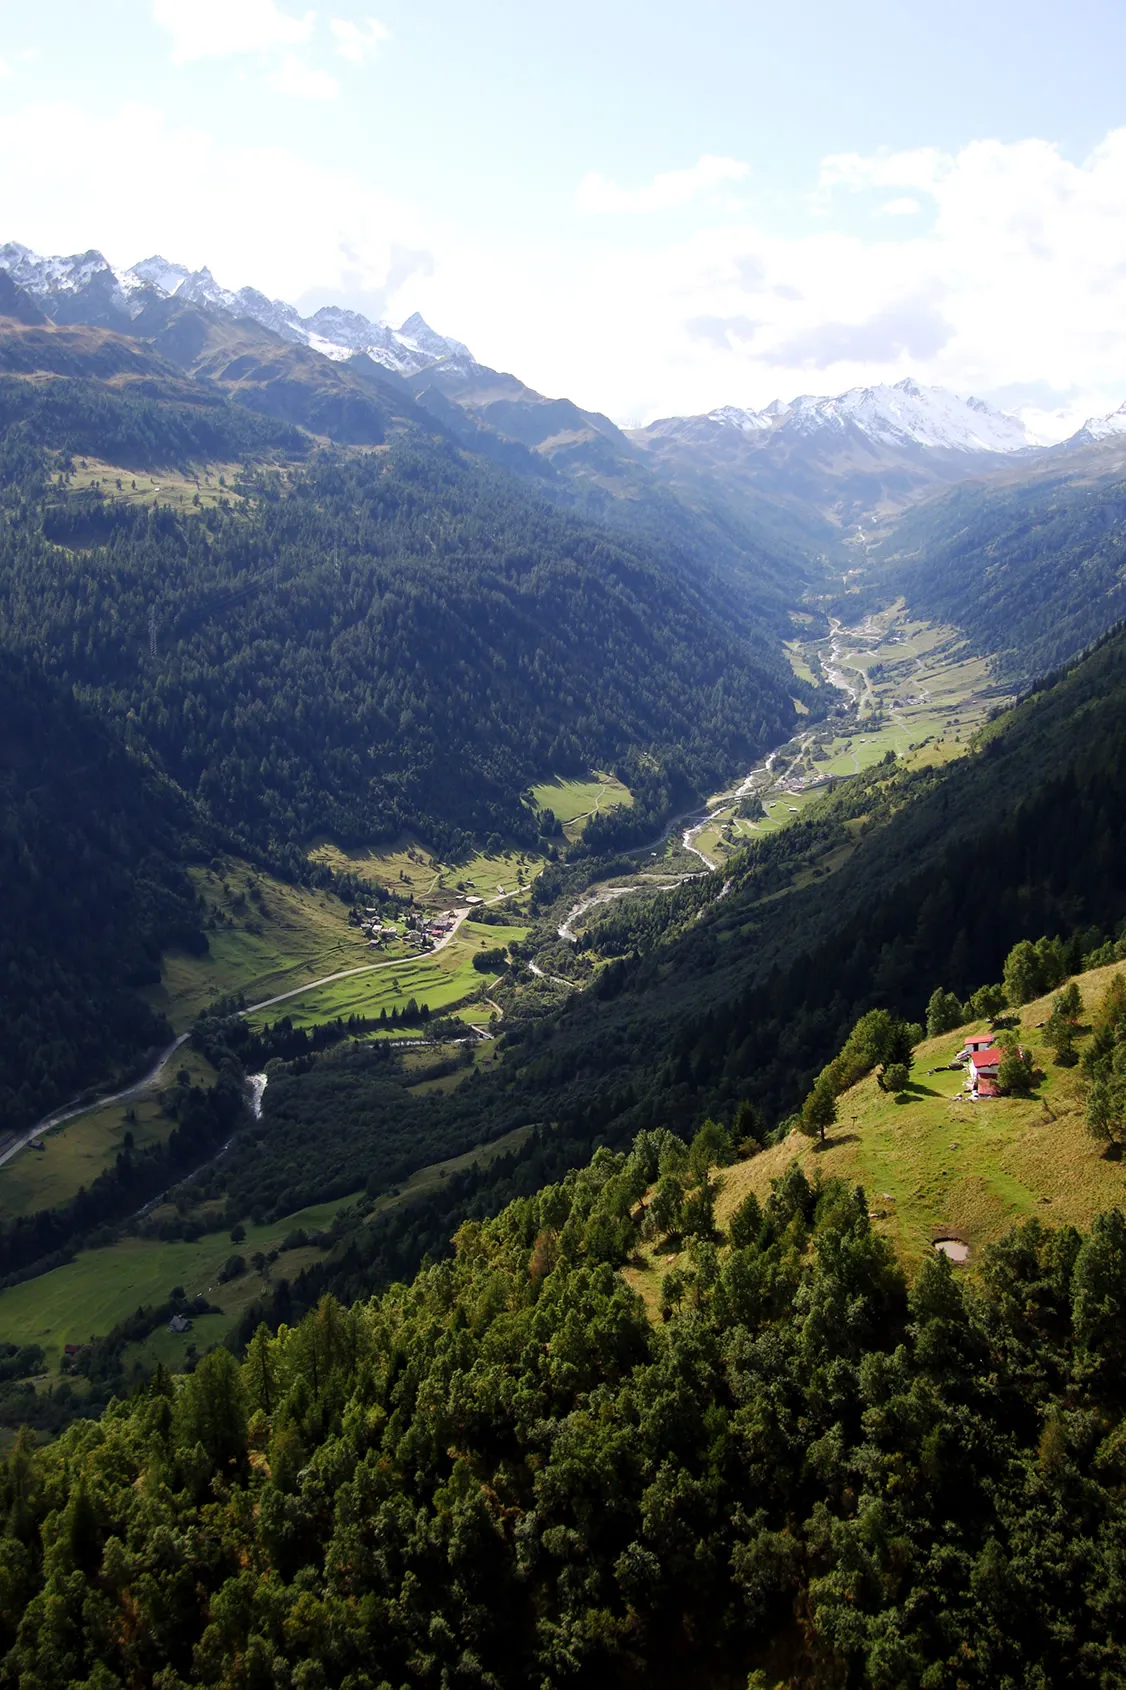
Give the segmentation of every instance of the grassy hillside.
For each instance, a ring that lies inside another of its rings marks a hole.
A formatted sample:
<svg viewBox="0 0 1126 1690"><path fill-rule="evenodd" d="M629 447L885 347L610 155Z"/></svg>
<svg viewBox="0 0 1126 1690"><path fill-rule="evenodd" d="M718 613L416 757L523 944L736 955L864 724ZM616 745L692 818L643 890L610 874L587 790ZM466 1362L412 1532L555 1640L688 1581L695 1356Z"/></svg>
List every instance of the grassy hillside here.
<svg viewBox="0 0 1126 1690"><path fill-rule="evenodd" d="M177 1032L186 1031L199 1012L218 999L243 994L249 1003L270 997L337 970L366 964L374 958L361 931L348 920L349 906L333 891L287 883L224 852L204 864L192 866L191 873L208 939L208 949L203 955L171 947L161 958L160 981L145 989L148 1003L166 1015Z"/></svg>
<svg viewBox="0 0 1126 1690"><path fill-rule="evenodd" d="M1126 1206L1126 1162L1109 1159L1085 1129L1082 1070L1056 1066L1041 1029L1051 1010L1053 994L1021 1008L1019 1039L1032 1052L1044 1077L1031 1098L966 1099L965 1070L930 1072L948 1063L969 1033L982 1032L988 1024L980 1021L917 1046L911 1086L899 1099L882 1092L871 1075L838 1099L838 1120L823 1146L796 1132L752 1161L725 1172L716 1212L721 1226L749 1190L766 1199L772 1183L795 1159L808 1176L836 1177L865 1186L877 1230L888 1237L902 1263L913 1272L932 1249L934 1238L950 1235L969 1244L972 1264L1016 1223L1036 1217L1047 1225L1086 1228L1102 1210ZM1119 964L1077 976L1087 1021Z"/></svg>
<svg viewBox="0 0 1126 1690"><path fill-rule="evenodd" d="M162 1071L158 1081L147 1092L133 1100L102 1104L50 1131L41 1138L42 1149L27 1148L0 1166L0 1222L63 1204L114 1164L128 1143L137 1149L166 1142L177 1121L162 1105L162 1095L179 1085L177 1076L187 1073L189 1085L209 1086L215 1080L215 1070L200 1053L182 1046Z"/></svg>

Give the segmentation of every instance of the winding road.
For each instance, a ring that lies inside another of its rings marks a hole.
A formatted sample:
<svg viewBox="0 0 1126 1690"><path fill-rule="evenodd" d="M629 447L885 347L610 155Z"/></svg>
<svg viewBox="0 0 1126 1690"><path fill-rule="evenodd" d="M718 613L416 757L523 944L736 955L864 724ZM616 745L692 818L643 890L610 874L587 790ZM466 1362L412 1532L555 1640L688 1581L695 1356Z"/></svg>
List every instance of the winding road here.
<svg viewBox="0 0 1126 1690"><path fill-rule="evenodd" d="M0 1151L0 1167L32 1142L61 1125L109 1104L130 1101L140 1096L156 1084L163 1069L191 1035L185 1031L160 1051L152 1065L141 1078L123 1088L97 1096L88 1101L73 1103L43 1118ZM336 971L246 1006L236 1012L242 1018L340 980L363 974L402 966L404 959L399 958ZM472 912L469 906L455 909L455 921L449 932L423 955L433 956L453 941L462 924ZM490 906L516 894L509 891L485 901Z"/></svg>

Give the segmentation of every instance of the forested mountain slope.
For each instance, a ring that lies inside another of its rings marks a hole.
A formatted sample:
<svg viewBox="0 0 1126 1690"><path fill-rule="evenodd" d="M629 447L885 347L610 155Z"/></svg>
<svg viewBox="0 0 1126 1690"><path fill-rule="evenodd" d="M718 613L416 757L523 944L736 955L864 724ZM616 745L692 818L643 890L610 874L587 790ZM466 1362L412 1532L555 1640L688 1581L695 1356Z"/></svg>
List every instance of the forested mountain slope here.
<svg viewBox="0 0 1126 1690"><path fill-rule="evenodd" d="M96 496L78 501L31 475L20 520L0 529L0 602L6 641L33 650L53 675L88 690L102 707L126 711L165 769L235 835L279 848L323 830L353 841L389 837L409 822L439 839L454 829L535 833L518 794L537 775L651 754L659 785L685 792L704 785L785 735L794 714L783 666L728 595L706 591L644 546L567 518L499 474L466 464L451 450L421 442L376 455L325 458L283 480L263 473L243 499L180 514Z"/></svg>
<svg viewBox="0 0 1126 1690"><path fill-rule="evenodd" d="M467 356L444 357L410 378L409 386L420 404L469 448L537 480L550 497L591 517L653 540L673 541L709 575L740 582L770 622L779 625L809 583L820 578L820 567L811 556L801 523L780 518L774 507L732 481L696 476L674 486L661 468L606 417L580 408L569 399L547 399L514 376L484 367Z"/></svg>
<svg viewBox="0 0 1126 1690"><path fill-rule="evenodd" d="M650 534L627 537L554 508L526 483L457 448L390 372L338 364L250 325L256 349L245 357L241 325L214 326L195 306L163 307L165 326L201 340L217 379L178 370L154 344L96 328L7 321L0 331L0 410L9 519L1 527L3 637L105 709L125 710L164 768L236 836L281 853L320 831L355 840L387 837L409 821L440 843L458 832L535 834L519 795L531 779L624 760L643 794L642 817L728 773L789 730L795 685L777 641L786 619L778 586L709 565L698 548ZM307 431L247 409L243 399L310 420L277 394L304 373L327 405L358 403L383 444L373 452L316 452ZM140 467L213 466L208 501L175 511L134 475ZM103 466L72 480L76 454Z"/></svg>
<svg viewBox="0 0 1126 1690"><path fill-rule="evenodd" d="M236 296L219 296L211 285L165 295L146 285L125 298L99 254L91 254L102 281L60 291L41 285L38 302L60 313L59 324L88 324L107 340L178 367L213 396L220 391L249 409L345 445L378 446L406 429L454 440L475 456L531 482L542 495L593 520L610 523L661 547L671 541L701 574L732 579L769 620L781 627L796 596L818 569L805 554L804 534L770 507L763 522L755 506L720 483L674 489L608 419L582 410L567 399L546 399L513 377L477 365L465 348L425 329L401 375L363 350L348 358L338 345L331 355L296 341L259 294L251 315L239 315ZM0 314L38 325L47 322L36 301L0 270ZM84 264L63 261L84 276ZM107 289L117 303L106 311Z"/></svg>
<svg viewBox="0 0 1126 1690"><path fill-rule="evenodd" d="M1001 675L1025 681L1074 656L1126 613L1126 453L1120 436L1099 443L1053 450L1026 472L970 481L905 513L873 551L876 568L864 579L863 588L879 593L902 592L918 615L961 627L972 649L995 657Z"/></svg>
<svg viewBox="0 0 1126 1690"><path fill-rule="evenodd" d="M978 1287L961 1286L944 1260L929 1260L911 1289L870 1224L864 1192L791 1174L712 1237L686 1226L667 1322L655 1324L617 1271L642 1238L661 1240L652 1188L659 1175L679 1177L700 1196L715 1182L707 1149L653 1133L621 1157L601 1151L588 1168L458 1235L456 1257L351 1310L326 1298L302 1325L254 1337L242 1367L221 1348L180 1381L160 1373L145 1390L39 1452L17 1439L0 1467L3 1514L0 1684L49 1690L117 1683L371 1687L398 1685L760 1687L1078 1685L1100 1690L1122 1681L1126 1626L1120 1571L1124 1492L1121 1285L1126 1272L1126 1227L1118 1211L1100 1218L1087 1237L1030 1223L989 1254Z"/></svg>
<svg viewBox="0 0 1126 1690"><path fill-rule="evenodd" d="M194 892L182 865L188 850L201 848L199 821L177 790L132 756L91 715L22 660L0 651L0 885L4 890L0 928L0 1137L29 1124L92 1077L135 1062L147 1048L170 1037L169 1028L136 996L136 988L159 979L161 951L172 945L198 950L207 948Z"/></svg>

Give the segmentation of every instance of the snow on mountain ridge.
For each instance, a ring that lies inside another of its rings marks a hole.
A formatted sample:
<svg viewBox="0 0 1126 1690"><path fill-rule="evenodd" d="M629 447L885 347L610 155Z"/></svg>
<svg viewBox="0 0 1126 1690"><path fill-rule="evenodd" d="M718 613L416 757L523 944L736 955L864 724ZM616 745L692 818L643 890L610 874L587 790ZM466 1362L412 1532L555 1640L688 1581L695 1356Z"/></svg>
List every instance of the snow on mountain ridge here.
<svg viewBox="0 0 1126 1690"><path fill-rule="evenodd" d="M677 421L688 427L705 421L736 429L748 436L778 435L811 438L823 433L844 435L855 429L877 444L894 447L915 446L967 452L1010 452L1028 449L1033 443L1023 423L977 399L964 400L942 388L924 387L909 377L896 384L851 389L838 396L803 395L789 402L775 400L761 412L726 405L708 413L706 418L673 419L658 425L663 433L674 432Z"/></svg>
<svg viewBox="0 0 1126 1690"><path fill-rule="evenodd" d="M1105 416L1088 418L1079 430L1063 444L1069 445L1081 445L1094 443L1126 432L1126 404L1124 404Z"/></svg>
<svg viewBox="0 0 1126 1690"><path fill-rule="evenodd" d="M437 334L417 312L398 330L341 307L324 307L307 319L286 300L271 300L257 289L245 287L235 293L219 284L206 266L194 272L157 254L124 270L116 270L96 249L67 257L45 257L14 241L0 248L0 268L8 271L14 281L39 300L80 293L94 283L100 296L129 318L143 309L143 295L181 299L233 317L248 317L290 342L305 345L338 361L362 352L397 374L411 374L442 357L468 355L463 343Z"/></svg>

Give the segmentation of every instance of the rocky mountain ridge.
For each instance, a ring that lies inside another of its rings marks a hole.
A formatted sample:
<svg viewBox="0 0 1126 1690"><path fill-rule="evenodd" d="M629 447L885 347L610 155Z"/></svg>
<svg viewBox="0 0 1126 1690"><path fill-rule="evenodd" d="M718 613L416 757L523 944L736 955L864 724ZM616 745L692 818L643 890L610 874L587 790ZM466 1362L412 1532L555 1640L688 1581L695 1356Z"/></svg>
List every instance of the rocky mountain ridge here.
<svg viewBox="0 0 1126 1690"><path fill-rule="evenodd" d="M234 319L248 318L293 344L305 345L337 362L365 352L373 361L398 374L412 375L441 357L470 357L462 342L438 335L416 312L397 329L352 310L327 305L306 318L292 305L249 286L233 291L219 284L208 267L194 271L156 254L124 270L115 269L97 249L69 256L41 256L16 241L0 247L0 267L56 321L94 321L125 332L155 297L199 305Z"/></svg>

